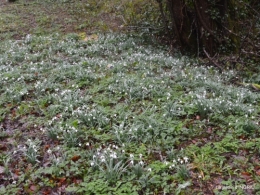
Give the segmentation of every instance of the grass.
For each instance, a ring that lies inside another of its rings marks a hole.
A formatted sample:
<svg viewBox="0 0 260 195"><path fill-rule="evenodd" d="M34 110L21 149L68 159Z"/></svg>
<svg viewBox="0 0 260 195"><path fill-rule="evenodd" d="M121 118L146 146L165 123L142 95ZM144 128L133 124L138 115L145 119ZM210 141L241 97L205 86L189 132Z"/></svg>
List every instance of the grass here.
<svg viewBox="0 0 260 195"><path fill-rule="evenodd" d="M65 0L46 0L42 1L36 0L19 0L14 3L8 3L4 1L0 2L0 9L1 13L0 20L0 40L5 40L11 38L20 39L28 34L41 35L52 33L60 33L85 32L90 34L100 32L123 31L127 30L126 26L130 25L133 26L140 24L147 26L151 26L153 21L159 18L158 13L153 12L156 7L156 2L151 1L131 0L133 1L110 0L106 1L84 0L79 1Z"/></svg>
<svg viewBox="0 0 260 195"><path fill-rule="evenodd" d="M39 30L40 34L33 32L18 39L9 39L5 34L1 34L4 38L0 47L0 130L0 194L51 194L55 193L70 194L240 194L260 194L260 169L259 165L260 143L259 132L260 94L249 86L239 86L232 84L231 80L239 74L232 70L228 70L221 74L213 67L200 66L198 60L177 55L169 55L167 48L158 45L157 41L150 37L143 35L114 32L98 33L94 30L92 34L79 32L70 34L67 28L65 34L48 26L45 31ZM40 27L54 23L55 19L42 16L35 20L40 21ZM72 21L73 29L79 23ZM110 11L114 6L108 6ZM107 5L102 3L102 8ZM73 20L71 15L68 20Z"/></svg>

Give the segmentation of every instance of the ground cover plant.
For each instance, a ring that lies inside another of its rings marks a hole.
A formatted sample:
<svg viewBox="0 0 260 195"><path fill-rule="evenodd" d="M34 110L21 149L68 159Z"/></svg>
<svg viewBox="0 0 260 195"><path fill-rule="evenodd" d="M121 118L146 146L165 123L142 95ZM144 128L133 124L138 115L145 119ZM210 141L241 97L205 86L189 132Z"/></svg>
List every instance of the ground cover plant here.
<svg viewBox="0 0 260 195"><path fill-rule="evenodd" d="M250 88L228 84L236 74L233 70L220 74L215 68L201 66L194 60L167 54L167 50L145 40L143 36L115 34L97 34L91 39L75 33L64 36L57 35L43 36L28 35L19 41L12 40L3 42L0 55L1 73L0 82L1 86L1 159L0 163L1 183L0 193L29 194L50 194L54 192L78 194L159 194L204 193L228 194L232 192L239 194L248 193L254 194L259 193L259 124L259 94Z"/></svg>
<svg viewBox="0 0 260 195"><path fill-rule="evenodd" d="M72 12L80 8L80 4L69 4L68 0L61 4L49 4L47 0L43 2L47 9L40 9L38 1L28 1L30 5L15 9L9 8L22 5L19 2L1 7L2 14L1 24L0 66L0 194L233 194L260 194L260 170L259 161L260 149L259 126L260 122L259 79L257 74L252 74L244 79L239 72L228 70L221 72L212 66L202 66L199 60L170 53L168 48L159 45L156 40L144 34L107 32L114 27L124 26L138 16L140 22L143 16L131 14L136 7L135 3L142 3L142 1L123 1L117 5L99 1L89 1L83 12ZM39 10L37 27L28 32L28 23L27 12ZM118 23L101 23L97 18L109 19L107 13L115 14L114 19L123 14ZM14 17L20 18L12 25L6 25ZM90 18L86 24L80 20L85 17ZM20 30L20 34L15 31L16 26ZM63 27L66 16L67 26ZM87 30L90 26L93 33Z"/></svg>
<svg viewBox="0 0 260 195"><path fill-rule="evenodd" d="M151 1L133 0L129 1L125 0L109 0L105 1L97 0L82 0L78 1L70 0L46 0L42 1L36 0L18 0L13 3L8 3L7 1L1 0L0 3L0 40L5 40L11 38L19 39L29 34L43 35L50 33L60 33L83 32L87 33L100 32L120 31L131 30L136 29L137 25L140 24L143 31L147 31L146 27L152 26L154 28L152 21L159 21L160 14L154 10L158 7L156 1Z"/></svg>

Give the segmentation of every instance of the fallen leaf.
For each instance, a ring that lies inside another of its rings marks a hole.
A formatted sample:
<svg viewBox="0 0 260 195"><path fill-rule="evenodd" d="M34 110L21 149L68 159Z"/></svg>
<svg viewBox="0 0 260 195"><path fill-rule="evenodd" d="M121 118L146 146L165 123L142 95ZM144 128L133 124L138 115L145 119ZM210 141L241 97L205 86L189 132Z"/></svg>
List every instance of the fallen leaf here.
<svg viewBox="0 0 260 195"><path fill-rule="evenodd" d="M37 186L35 185L31 185L30 188L31 191L36 191L37 190Z"/></svg>
<svg viewBox="0 0 260 195"><path fill-rule="evenodd" d="M16 110L12 110L11 113L12 111L12 117L16 117Z"/></svg>
<svg viewBox="0 0 260 195"><path fill-rule="evenodd" d="M46 151L50 148L50 145L45 145L44 148L45 152Z"/></svg>
<svg viewBox="0 0 260 195"><path fill-rule="evenodd" d="M256 90L260 90L260 85L258 84L252 83L252 87Z"/></svg>
<svg viewBox="0 0 260 195"><path fill-rule="evenodd" d="M7 149L6 145L4 145L0 144L0 151L6 151Z"/></svg>
<svg viewBox="0 0 260 195"><path fill-rule="evenodd" d="M5 167L1 166L0 167L0 174L4 173L5 171Z"/></svg>
<svg viewBox="0 0 260 195"><path fill-rule="evenodd" d="M75 162L79 160L81 157L82 156L76 155L72 157L71 160Z"/></svg>
<svg viewBox="0 0 260 195"><path fill-rule="evenodd" d="M88 41L97 40L98 39L98 35L94 34L87 36L84 38L84 41Z"/></svg>
<svg viewBox="0 0 260 195"><path fill-rule="evenodd" d="M195 144L198 142L195 140L191 140L192 143Z"/></svg>
<svg viewBox="0 0 260 195"><path fill-rule="evenodd" d="M243 178L247 180L251 179L251 174L248 172L242 172L241 174Z"/></svg>
<svg viewBox="0 0 260 195"><path fill-rule="evenodd" d="M210 133L208 134L212 133L212 127L208 127L207 129L207 133Z"/></svg>
<svg viewBox="0 0 260 195"><path fill-rule="evenodd" d="M256 175L260 176L260 166L256 166L255 169Z"/></svg>
<svg viewBox="0 0 260 195"><path fill-rule="evenodd" d="M47 195L51 194L51 190L49 189L47 189L42 192L43 195Z"/></svg>
<svg viewBox="0 0 260 195"><path fill-rule="evenodd" d="M59 182L62 183L67 179L64 177L63 178L59 178Z"/></svg>
<svg viewBox="0 0 260 195"><path fill-rule="evenodd" d="M58 180L58 186L61 187L66 180L66 178L64 177L62 178L57 178Z"/></svg>
<svg viewBox="0 0 260 195"><path fill-rule="evenodd" d="M18 177L20 175L20 171L21 170L17 169L14 171L14 175L15 173Z"/></svg>
<svg viewBox="0 0 260 195"><path fill-rule="evenodd" d="M79 36L82 41L86 36L86 33L84 32L80 32L82 33L78 33Z"/></svg>
<svg viewBox="0 0 260 195"><path fill-rule="evenodd" d="M74 177L73 179L73 183L75 184L79 184L83 181L80 179L78 179Z"/></svg>

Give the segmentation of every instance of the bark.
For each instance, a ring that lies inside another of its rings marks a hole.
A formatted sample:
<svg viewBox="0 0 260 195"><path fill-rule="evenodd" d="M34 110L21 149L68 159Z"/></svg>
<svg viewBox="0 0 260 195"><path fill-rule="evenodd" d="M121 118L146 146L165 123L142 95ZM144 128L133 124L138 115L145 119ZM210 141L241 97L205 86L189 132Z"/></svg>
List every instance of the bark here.
<svg viewBox="0 0 260 195"><path fill-rule="evenodd" d="M237 10L233 10L237 5L237 1L233 0L186 0L167 0L167 3L170 15L172 26L172 30L178 45L183 52L197 53L198 55L205 54L204 50L211 56L217 53L225 52L230 51L237 52L240 47L240 39L236 34L241 30L238 21ZM224 48L222 52L220 48Z"/></svg>

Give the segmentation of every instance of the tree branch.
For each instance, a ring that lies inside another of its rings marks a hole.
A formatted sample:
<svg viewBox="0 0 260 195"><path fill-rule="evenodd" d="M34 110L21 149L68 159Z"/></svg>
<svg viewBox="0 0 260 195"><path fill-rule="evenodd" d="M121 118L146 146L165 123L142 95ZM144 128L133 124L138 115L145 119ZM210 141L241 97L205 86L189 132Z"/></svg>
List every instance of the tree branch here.
<svg viewBox="0 0 260 195"><path fill-rule="evenodd" d="M221 73L223 69L222 68L216 61L213 60L215 59L212 59L205 49L204 47L203 50L207 57L210 61L211 62L218 68L219 68L219 69Z"/></svg>

